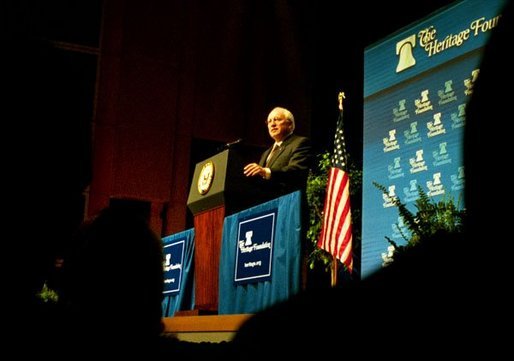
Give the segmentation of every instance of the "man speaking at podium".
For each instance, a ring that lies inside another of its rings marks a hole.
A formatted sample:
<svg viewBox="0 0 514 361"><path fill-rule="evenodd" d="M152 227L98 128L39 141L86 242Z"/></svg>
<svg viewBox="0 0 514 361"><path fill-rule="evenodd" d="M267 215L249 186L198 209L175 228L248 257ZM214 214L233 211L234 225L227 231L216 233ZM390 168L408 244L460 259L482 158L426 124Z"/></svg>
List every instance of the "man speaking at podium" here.
<svg viewBox="0 0 514 361"><path fill-rule="evenodd" d="M293 134L295 127L294 115L287 109L280 107L275 107L269 114L265 122L267 126L269 134L275 143L263 153L258 164L254 163L247 164L244 168L244 175L248 177L259 177L263 179L266 187L273 194L277 196L283 195L298 190L305 190L309 170L312 161L311 144L308 138Z"/></svg>

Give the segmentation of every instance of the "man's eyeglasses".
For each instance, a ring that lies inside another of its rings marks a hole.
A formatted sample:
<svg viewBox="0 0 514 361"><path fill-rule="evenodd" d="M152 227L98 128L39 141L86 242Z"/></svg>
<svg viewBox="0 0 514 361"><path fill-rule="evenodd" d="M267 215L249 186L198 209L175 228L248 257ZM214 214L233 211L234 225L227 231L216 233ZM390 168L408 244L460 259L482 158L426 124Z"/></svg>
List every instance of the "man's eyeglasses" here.
<svg viewBox="0 0 514 361"><path fill-rule="evenodd" d="M267 125L273 123L273 122L280 123L286 120L286 118L282 117L276 117L268 119L265 121L265 125L266 123Z"/></svg>

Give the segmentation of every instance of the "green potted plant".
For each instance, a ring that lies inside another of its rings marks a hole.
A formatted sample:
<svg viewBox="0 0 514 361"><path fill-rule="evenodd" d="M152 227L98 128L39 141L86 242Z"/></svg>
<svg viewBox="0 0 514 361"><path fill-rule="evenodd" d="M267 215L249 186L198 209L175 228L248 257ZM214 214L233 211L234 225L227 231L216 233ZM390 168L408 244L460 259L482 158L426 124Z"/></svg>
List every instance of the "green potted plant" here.
<svg viewBox="0 0 514 361"><path fill-rule="evenodd" d="M408 209L406 204L396 197L392 200L397 208L402 221L407 232L405 232L399 224L396 224L397 229L405 242L404 244L399 244L388 237L385 237L390 245L387 250L387 252L382 254L383 266L387 266L397 258L400 257L411 248L432 237L434 234L444 232L450 234L461 233L463 230L466 211L460 207L459 202L456 203L451 196L444 197L437 201L427 195L419 184L417 188L419 196L415 203L415 212ZM387 195L388 193L386 187L375 182L372 184Z"/></svg>

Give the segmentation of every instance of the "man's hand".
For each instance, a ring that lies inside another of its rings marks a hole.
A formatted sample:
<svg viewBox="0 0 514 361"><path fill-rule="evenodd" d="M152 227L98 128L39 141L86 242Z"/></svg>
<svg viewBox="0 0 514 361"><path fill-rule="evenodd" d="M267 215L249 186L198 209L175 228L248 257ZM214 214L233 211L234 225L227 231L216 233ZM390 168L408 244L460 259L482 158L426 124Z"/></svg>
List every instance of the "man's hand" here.
<svg viewBox="0 0 514 361"><path fill-rule="evenodd" d="M245 176L249 177L252 176L260 176L264 178L266 177L266 173L265 168L262 167L256 163L250 163L244 167L244 172Z"/></svg>

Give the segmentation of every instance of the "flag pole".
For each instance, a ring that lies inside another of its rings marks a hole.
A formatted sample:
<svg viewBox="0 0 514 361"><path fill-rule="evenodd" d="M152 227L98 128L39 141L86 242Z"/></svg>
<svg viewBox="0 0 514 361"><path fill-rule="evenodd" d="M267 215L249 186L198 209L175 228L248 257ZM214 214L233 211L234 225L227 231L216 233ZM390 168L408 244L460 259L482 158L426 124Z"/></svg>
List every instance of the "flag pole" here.
<svg viewBox="0 0 514 361"><path fill-rule="evenodd" d="M337 280L338 266L338 262L337 258L333 255L332 257L331 272L331 287L336 287L337 285Z"/></svg>
<svg viewBox="0 0 514 361"><path fill-rule="evenodd" d="M338 264L338 259L333 253L332 257L331 272L331 287L336 287L337 285ZM345 98L345 93L343 92L339 92L338 97L338 108L341 113L343 110L343 101Z"/></svg>

